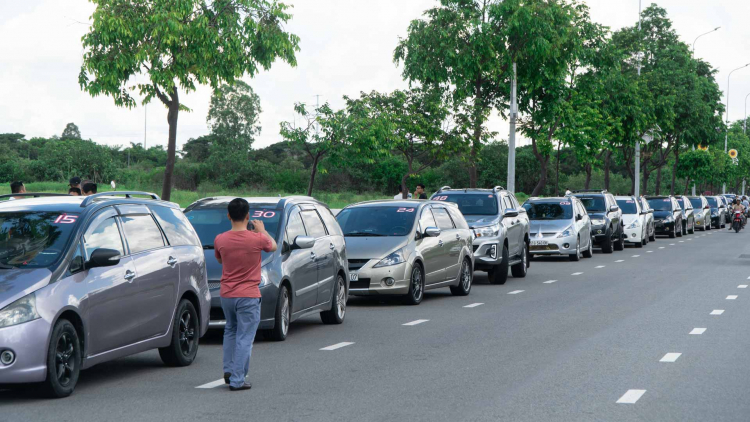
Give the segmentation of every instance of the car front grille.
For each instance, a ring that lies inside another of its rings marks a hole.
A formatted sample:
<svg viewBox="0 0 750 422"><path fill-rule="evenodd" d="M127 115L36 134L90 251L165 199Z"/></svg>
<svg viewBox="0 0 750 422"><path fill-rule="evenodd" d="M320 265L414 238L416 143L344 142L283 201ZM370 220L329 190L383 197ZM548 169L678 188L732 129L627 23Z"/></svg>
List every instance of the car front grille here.
<svg viewBox="0 0 750 422"><path fill-rule="evenodd" d="M213 290L220 289L220 282L209 282L208 284L209 290Z"/></svg>
<svg viewBox="0 0 750 422"><path fill-rule="evenodd" d="M370 284L370 278L361 278L356 281L354 281L350 282L350 289L368 289Z"/></svg>
<svg viewBox="0 0 750 422"><path fill-rule="evenodd" d="M367 264L370 260L371 259L350 259L348 260L349 270L352 271L356 271L360 269Z"/></svg>
<svg viewBox="0 0 750 422"><path fill-rule="evenodd" d="M550 244L546 245L534 245L530 246L530 251L554 251L559 250L559 248L557 244Z"/></svg>

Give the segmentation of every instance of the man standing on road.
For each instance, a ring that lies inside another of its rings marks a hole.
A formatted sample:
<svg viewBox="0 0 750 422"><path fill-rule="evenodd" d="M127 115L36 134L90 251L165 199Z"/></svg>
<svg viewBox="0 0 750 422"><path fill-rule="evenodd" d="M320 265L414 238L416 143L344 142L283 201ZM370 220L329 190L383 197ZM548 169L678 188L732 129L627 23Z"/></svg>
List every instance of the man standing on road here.
<svg viewBox="0 0 750 422"><path fill-rule="evenodd" d="M259 287L261 280L261 251L270 252L276 251L277 245L273 238L267 233L262 221L252 221L253 231L248 230L249 216L249 203L240 197L229 202L228 213L232 226L231 230L218 235L214 242L216 260L223 265L220 292L221 302L226 321L223 344L223 366L225 383L230 385L230 391L250 390L253 384L246 382L254 338L260 321L261 297Z"/></svg>
<svg viewBox="0 0 750 422"><path fill-rule="evenodd" d="M418 183L415 192L416 196L417 194L417 199L424 200L428 199L427 195L425 191L426 186L424 184L420 183L419 185Z"/></svg>

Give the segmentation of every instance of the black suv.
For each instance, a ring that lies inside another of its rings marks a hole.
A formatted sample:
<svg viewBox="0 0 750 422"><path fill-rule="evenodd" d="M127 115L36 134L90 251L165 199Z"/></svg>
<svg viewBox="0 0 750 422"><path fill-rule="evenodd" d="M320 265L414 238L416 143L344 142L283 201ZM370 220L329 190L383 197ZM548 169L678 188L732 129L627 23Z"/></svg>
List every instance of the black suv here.
<svg viewBox="0 0 750 422"><path fill-rule="evenodd" d="M601 248L604 253L612 253L614 249L620 251L624 249L624 230L622 217L622 213L613 195L605 190L583 190L576 191L572 194L581 201L589 215L591 220L591 227L592 239L595 245Z"/></svg>
<svg viewBox="0 0 750 422"><path fill-rule="evenodd" d="M656 234L667 235L671 238L680 237L683 235L683 213L680 205L674 196L647 196L646 198L649 204L654 211L655 230Z"/></svg>

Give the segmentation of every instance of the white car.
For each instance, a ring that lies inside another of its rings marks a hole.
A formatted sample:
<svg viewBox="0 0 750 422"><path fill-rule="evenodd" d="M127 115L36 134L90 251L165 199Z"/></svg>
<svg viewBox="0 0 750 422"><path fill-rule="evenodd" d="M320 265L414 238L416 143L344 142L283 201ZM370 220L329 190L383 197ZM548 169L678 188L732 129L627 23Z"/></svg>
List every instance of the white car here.
<svg viewBox="0 0 750 422"><path fill-rule="evenodd" d="M656 241L656 237L654 217L653 213L654 211L650 206L648 202L645 198L641 195L639 204L641 205L641 210L646 212L645 218L647 235L648 235L648 241Z"/></svg>
<svg viewBox="0 0 750 422"><path fill-rule="evenodd" d="M625 243L634 244L638 249L648 243L649 239L647 228L647 218L648 212L643 209L636 197L632 196L616 196L615 198L618 205L622 211L623 219Z"/></svg>

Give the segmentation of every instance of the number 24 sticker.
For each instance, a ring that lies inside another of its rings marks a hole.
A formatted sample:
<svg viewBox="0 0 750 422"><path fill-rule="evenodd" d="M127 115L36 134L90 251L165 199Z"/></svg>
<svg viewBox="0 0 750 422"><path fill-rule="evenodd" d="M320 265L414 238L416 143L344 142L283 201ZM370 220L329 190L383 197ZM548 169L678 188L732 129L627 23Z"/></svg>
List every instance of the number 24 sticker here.
<svg viewBox="0 0 750 422"><path fill-rule="evenodd" d="M399 213L401 213L406 212L411 213L415 211L415 208L400 208L396 211Z"/></svg>
<svg viewBox="0 0 750 422"><path fill-rule="evenodd" d="M74 215L60 214L54 221L55 224L72 224L76 222L78 217Z"/></svg>

